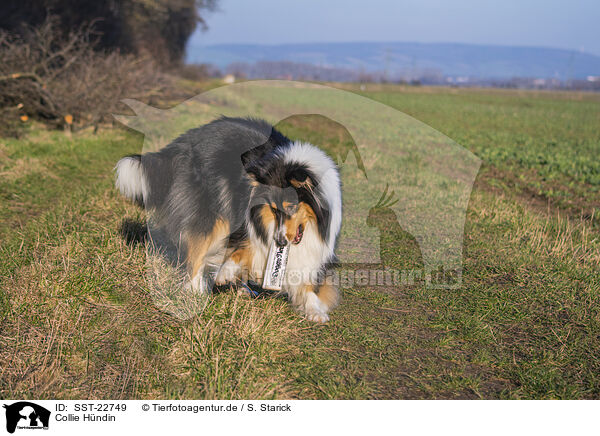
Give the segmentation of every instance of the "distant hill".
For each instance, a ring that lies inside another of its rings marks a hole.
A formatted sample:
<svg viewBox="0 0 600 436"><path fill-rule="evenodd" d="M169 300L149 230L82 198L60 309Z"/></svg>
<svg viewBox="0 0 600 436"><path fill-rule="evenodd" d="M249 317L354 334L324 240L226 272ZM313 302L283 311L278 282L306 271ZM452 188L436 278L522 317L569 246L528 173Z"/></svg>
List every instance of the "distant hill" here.
<svg viewBox="0 0 600 436"><path fill-rule="evenodd" d="M588 76L600 76L600 56L564 49L444 43L377 42L288 44L278 45L229 44L202 46L193 41L188 47L188 62L211 63L224 70L230 64L239 62L252 63L263 61L286 61L328 68L339 68L368 73L385 72L391 78L417 76L426 74L438 74L448 77L461 77L503 79L518 77L554 78L559 80L584 79Z"/></svg>

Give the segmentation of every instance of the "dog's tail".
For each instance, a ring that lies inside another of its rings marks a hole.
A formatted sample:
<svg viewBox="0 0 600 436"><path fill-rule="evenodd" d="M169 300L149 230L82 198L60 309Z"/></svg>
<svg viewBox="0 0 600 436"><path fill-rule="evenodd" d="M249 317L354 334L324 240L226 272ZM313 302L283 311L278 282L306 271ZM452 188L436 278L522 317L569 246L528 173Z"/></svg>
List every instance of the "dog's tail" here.
<svg viewBox="0 0 600 436"><path fill-rule="evenodd" d="M148 181L142 163L142 158L140 154L127 156L119 160L115 168L116 177L115 184L120 193L130 200L143 207L148 194Z"/></svg>

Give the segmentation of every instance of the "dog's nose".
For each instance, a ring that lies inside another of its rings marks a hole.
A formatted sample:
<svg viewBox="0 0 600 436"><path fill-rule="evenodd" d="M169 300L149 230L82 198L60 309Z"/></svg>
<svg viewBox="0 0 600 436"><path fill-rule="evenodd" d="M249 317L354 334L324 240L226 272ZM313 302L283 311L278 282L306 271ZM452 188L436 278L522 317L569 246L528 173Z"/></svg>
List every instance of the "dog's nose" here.
<svg viewBox="0 0 600 436"><path fill-rule="evenodd" d="M278 246L282 247L287 245L288 241L285 235L286 234L279 234L274 237L275 241Z"/></svg>

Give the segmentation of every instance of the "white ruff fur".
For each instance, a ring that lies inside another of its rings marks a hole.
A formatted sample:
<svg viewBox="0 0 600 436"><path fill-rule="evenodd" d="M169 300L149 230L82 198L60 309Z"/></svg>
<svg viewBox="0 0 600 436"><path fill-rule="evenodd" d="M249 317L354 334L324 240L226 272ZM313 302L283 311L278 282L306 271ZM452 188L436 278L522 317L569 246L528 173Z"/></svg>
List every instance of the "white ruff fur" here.
<svg viewBox="0 0 600 436"><path fill-rule="evenodd" d="M334 253L335 243L341 227L342 217L342 209L341 184L336 165L322 150L310 144L297 141L287 148L282 151L285 163L298 163L306 165L312 172L318 175L319 179L319 184L317 188L329 204L327 206L330 214L330 223L329 236L327 242L328 252L323 254L328 258Z"/></svg>
<svg viewBox="0 0 600 436"><path fill-rule="evenodd" d="M317 282L319 272L322 265L327 259L324 259L325 254L329 251L329 247L319 236L312 222L308 222L304 231L303 237L300 243L296 245L292 244L288 258L288 262L284 282L283 289L288 295L292 305L306 313L307 317L311 320L321 322L325 322L329 319L327 315L328 309L326 305L322 303L314 292L305 290L305 286L312 284Z"/></svg>

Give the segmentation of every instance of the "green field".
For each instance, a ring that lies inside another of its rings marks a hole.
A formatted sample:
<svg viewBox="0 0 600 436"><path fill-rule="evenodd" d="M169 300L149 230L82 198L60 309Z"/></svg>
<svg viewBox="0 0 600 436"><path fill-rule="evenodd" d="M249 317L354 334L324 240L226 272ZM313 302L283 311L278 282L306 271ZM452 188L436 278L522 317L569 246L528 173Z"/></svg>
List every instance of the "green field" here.
<svg viewBox="0 0 600 436"><path fill-rule="evenodd" d="M216 294L202 313L185 322L161 311L153 305L145 278L146 252L142 244L127 243L122 234L123 221L144 224L143 212L121 198L113 187L112 167L121 156L142 150L142 136L122 128L104 128L96 134L85 131L70 136L32 124L21 139L0 138L0 398L278 398L331 399L368 398L600 398L600 95L593 94L409 87L390 85L339 85L411 115L459 143L484 160L469 201L464 237L463 282L459 289L430 289L419 283L386 288L362 286L343 290L343 302L324 326L305 321L280 298L253 299L231 292ZM282 123L280 127L287 135L312 141L331 152L349 139L334 125L318 117L305 116ZM406 234L391 227L381 238L391 250L382 252L382 262L398 268L414 267L419 258L418 248Z"/></svg>

